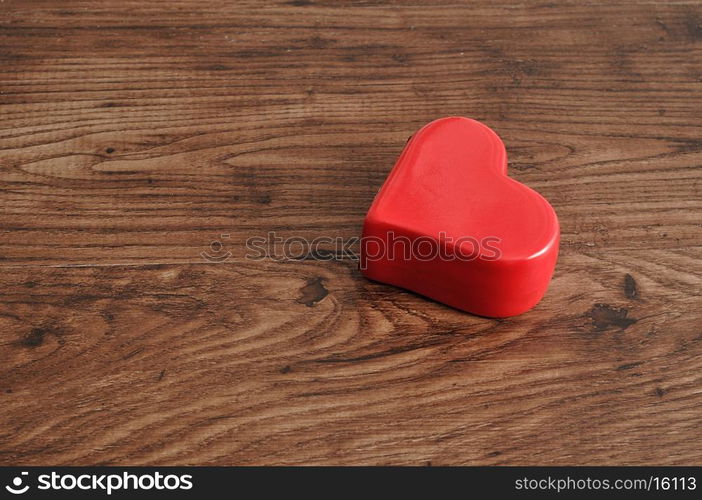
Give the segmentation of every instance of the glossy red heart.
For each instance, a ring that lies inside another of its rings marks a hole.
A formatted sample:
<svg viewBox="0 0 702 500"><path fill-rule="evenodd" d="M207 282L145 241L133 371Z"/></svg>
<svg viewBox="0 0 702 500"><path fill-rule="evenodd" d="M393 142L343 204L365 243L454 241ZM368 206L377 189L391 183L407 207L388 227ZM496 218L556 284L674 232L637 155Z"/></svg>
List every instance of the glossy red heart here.
<svg viewBox="0 0 702 500"><path fill-rule="evenodd" d="M507 176L507 157L504 144L490 128L474 120L460 117L448 117L429 123L412 136L369 209L364 223L360 267L365 276L371 279L405 288L465 311L489 317L507 317L527 311L543 297L553 272L558 254L559 226L556 214L547 201L535 191Z"/></svg>

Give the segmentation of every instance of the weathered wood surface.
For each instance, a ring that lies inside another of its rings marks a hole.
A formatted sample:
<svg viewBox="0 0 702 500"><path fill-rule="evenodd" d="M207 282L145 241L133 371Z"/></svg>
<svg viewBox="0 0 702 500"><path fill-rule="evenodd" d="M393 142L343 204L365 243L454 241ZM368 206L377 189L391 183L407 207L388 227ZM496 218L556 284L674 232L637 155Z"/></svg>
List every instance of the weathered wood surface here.
<svg viewBox="0 0 702 500"><path fill-rule="evenodd" d="M701 464L702 427L702 188L702 2L472 2L437 5L427 2L54 2L3 1L0 12L0 464ZM561 255L551 289L539 307L523 316L497 321L464 314L398 289L365 281L351 260L280 262L244 260L244 240L274 230L283 236L353 236L359 233L364 213L410 134L431 119L449 115L472 116L495 128L507 145L512 176L543 193L553 204L562 222ZM233 256L220 264L204 258L216 240Z"/></svg>

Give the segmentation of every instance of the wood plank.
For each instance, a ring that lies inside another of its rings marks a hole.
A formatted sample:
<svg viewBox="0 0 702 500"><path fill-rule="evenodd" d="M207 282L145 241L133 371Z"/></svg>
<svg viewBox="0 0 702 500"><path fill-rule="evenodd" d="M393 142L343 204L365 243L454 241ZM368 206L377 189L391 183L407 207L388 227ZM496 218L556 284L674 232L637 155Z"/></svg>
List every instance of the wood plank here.
<svg viewBox="0 0 702 500"><path fill-rule="evenodd" d="M81 2L60 9L49 2L42 7L14 4L2 22L3 125L1 135L4 261L29 263L94 262L130 263L191 262L220 234L245 235L292 228L302 235L356 235L366 208L411 132L435 117L456 114L481 118L499 132L507 142L514 177L543 192L562 218L564 248L674 248L700 244L700 88L698 19L694 4L591 5L578 3L562 9L539 4L529 8L454 6L435 8L370 5L344 9L343 20L332 5L279 5L262 10L210 2L194 8L175 1L154 21L155 10L144 13L132 3L114 2L107 8ZM627 14L624 26L602 21Z"/></svg>
<svg viewBox="0 0 702 500"><path fill-rule="evenodd" d="M669 268L661 274L658 254L631 250L604 258L565 254L547 298L530 314L503 320L476 318L402 291L363 280L352 263L248 263L48 268L11 267L3 271L0 313L3 420L0 436L1 463L120 464L264 464L338 463L433 464L690 463L699 458L698 434L702 421L700 390L702 363L698 289L700 252L668 252Z"/></svg>

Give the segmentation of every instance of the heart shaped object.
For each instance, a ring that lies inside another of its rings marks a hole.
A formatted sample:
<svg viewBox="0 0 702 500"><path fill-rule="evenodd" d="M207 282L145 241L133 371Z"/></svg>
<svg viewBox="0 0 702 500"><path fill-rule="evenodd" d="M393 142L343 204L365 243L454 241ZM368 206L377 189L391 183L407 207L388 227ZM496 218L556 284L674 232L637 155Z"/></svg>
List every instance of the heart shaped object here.
<svg viewBox="0 0 702 500"><path fill-rule="evenodd" d="M538 303L545 293L556 263L559 243L559 226L556 214L547 201L535 191L507 176L507 157L504 145L494 131L477 121L460 117L448 117L431 122L412 136L368 211L364 224L360 264L361 272L370 279L402 287L462 310L487 317L507 317L525 312Z"/></svg>

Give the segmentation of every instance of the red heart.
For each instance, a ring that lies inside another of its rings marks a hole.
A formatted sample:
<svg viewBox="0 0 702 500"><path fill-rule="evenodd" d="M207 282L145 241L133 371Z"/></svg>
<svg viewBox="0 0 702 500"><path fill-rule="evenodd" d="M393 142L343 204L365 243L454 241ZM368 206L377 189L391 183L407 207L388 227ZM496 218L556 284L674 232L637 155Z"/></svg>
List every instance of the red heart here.
<svg viewBox="0 0 702 500"><path fill-rule="evenodd" d="M411 138L372 204L365 219L361 249L361 270L368 278L408 289L459 309L488 317L505 317L522 313L534 306L545 293L557 259L559 239L559 225L555 212L546 200L533 190L507 176L507 158L504 144L490 128L476 121L460 117L448 117L427 124Z"/></svg>

